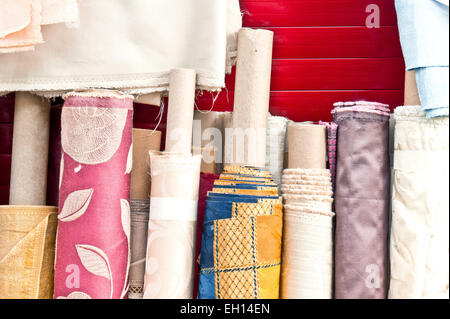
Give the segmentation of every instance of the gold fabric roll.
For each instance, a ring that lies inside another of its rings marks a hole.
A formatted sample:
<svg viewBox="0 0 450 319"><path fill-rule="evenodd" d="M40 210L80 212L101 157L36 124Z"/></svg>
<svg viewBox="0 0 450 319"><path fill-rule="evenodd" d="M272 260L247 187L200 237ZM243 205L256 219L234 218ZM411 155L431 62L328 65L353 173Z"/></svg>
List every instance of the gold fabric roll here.
<svg viewBox="0 0 450 319"><path fill-rule="evenodd" d="M53 294L53 274L55 255L55 245L57 222L57 207L45 206L0 206L0 299L51 299Z"/></svg>

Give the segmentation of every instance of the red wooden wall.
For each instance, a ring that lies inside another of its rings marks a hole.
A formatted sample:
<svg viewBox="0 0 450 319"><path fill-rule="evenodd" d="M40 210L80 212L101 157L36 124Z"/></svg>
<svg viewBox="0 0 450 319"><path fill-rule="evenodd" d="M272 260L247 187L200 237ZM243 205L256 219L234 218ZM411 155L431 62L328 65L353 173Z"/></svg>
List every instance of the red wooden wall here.
<svg viewBox="0 0 450 319"><path fill-rule="evenodd" d="M244 26L248 27L269 29L275 32L270 107L271 114L286 116L295 121L314 121L330 119L330 111L334 102L348 100L367 100L383 102L394 107L403 103L404 65L397 30L394 0L241 0L241 8L244 12ZM13 107L13 101L10 96L7 104L0 109L0 204L6 204L8 199ZM157 120L158 108L136 105L134 118L136 127L147 128L155 128ZM234 71L226 80L227 88L218 97L213 109L219 111L232 111L234 88ZM365 24L368 14L365 9L373 3L380 8L380 28L367 28ZM196 99L199 109L208 110L212 107L212 94L206 93ZM165 113L158 129L165 129Z"/></svg>

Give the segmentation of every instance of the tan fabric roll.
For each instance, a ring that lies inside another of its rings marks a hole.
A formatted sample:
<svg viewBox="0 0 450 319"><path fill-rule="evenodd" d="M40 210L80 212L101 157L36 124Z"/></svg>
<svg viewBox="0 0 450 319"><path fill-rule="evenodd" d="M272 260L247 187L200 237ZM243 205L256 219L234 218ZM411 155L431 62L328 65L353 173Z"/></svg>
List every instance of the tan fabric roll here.
<svg viewBox="0 0 450 319"><path fill-rule="evenodd" d="M196 74L195 70L187 69L175 69L170 72L169 89L169 99L167 121L167 129L165 149L167 152L180 153L191 153L192 138L193 118L195 94L196 82Z"/></svg>
<svg viewBox="0 0 450 319"><path fill-rule="evenodd" d="M46 205L46 200L48 159L50 114L50 103L42 98L26 93L16 93L15 102L12 156L11 171L10 194L9 205Z"/></svg>
<svg viewBox="0 0 450 319"><path fill-rule="evenodd" d="M232 164L252 166L264 168L266 160L266 135L269 106L273 37L273 32L266 30L257 30L244 28L239 31L238 38L238 50L234 104L233 121L233 133L234 137L233 141L234 142ZM249 133L248 129L250 129L250 134L243 140L236 138L236 134L242 134Z"/></svg>
<svg viewBox="0 0 450 319"><path fill-rule="evenodd" d="M53 295L53 272L55 256L55 245L57 222L57 207L43 206L0 206L0 299L51 299Z"/></svg>
<svg viewBox="0 0 450 319"><path fill-rule="evenodd" d="M289 168L316 169L326 169L326 126L321 125L298 123L291 123L288 127L289 158L288 162Z"/></svg>
<svg viewBox="0 0 450 319"><path fill-rule="evenodd" d="M132 161L133 165L131 173L131 189L130 198L140 200L138 199L148 200L150 196L150 162L149 151L159 151L161 146L161 132L143 129L135 129L133 131L133 148Z"/></svg>
<svg viewBox="0 0 450 319"><path fill-rule="evenodd" d="M202 163L201 172L210 173L216 174L221 172L223 168L223 155L225 136L225 116L229 116L230 112L205 112L196 110L194 113L193 140L193 154L202 154Z"/></svg>
<svg viewBox="0 0 450 319"><path fill-rule="evenodd" d="M160 155L151 154L151 169L152 181L150 205L150 217L148 227L148 238L146 264L146 271L144 285L144 299L192 299L193 293L195 242L197 211L201 157L197 156L172 154Z"/></svg>

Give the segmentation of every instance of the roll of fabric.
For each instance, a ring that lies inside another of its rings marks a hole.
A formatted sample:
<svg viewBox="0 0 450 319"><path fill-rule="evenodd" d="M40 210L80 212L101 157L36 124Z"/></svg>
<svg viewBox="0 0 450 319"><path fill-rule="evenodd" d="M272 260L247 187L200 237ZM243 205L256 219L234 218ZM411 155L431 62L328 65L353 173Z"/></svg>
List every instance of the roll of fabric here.
<svg viewBox="0 0 450 319"><path fill-rule="evenodd" d="M151 175L152 179L148 233L146 269L144 288L144 299L192 299L193 295L194 266L197 211L199 184L201 157L184 154L151 154Z"/></svg>
<svg viewBox="0 0 450 319"><path fill-rule="evenodd" d="M325 127L321 125L301 123L290 123L288 127L289 145L289 168L316 169L326 169L326 131Z"/></svg>
<svg viewBox="0 0 450 319"><path fill-rule="evenodd" d="M333 275L333 216L332 208L333 196L331 174L328 169L286 169L283 173L281 192L286 203L284 217L281 279L281 299L332 299Z"/></svg>
<svg viewBox="0 0 450 319"><path fill-rule="evenodd" d="M33 51L36 45L44 42L41 30L41 25L55 24L60 23L76 23L78 20L78 8L76 0L2 0L0 3L0 53L8 53L28 51Z"/></svg>
<svg viewBox="0 0 450 319"><path fill-rule="evenodd" d="M47 205L54 206L58 206L59 198L59 194L60 174L62 153L61 136L61 119L62 105L51 106L50 123L50 131L48 159L47 182Z"/></svg>
<svg viewBox="0 0 450 319"><path fill-rule="evenodd" d="M196 245L195 264L194 287L193 297L196 298L198 297L198 292L199 276L200 266L199 261L201 249L201 245L205 212L206 201L208 192L212 190L214 186L214 182L219 178L219 175L201 172L200 176L199 195L197 215Z"/></svg>
<svg viewBox="0 0 450 319"><path fill-rule="evenodd" d="M55 257L54 253L57 222L57 207L33 206L0 206L0 299L51 299L53 295L53 269Z"/></svg>
<svg viewBox="0 0 450 319"><path fill-rule="evenodd" d="M48 159L49 139L50 117L50 103L42 98L26 93L16 93L15 102L12 157L11 168L10 197L9 205L46 205L46 200Z"/></svg>
<svg viewBox="0 0 450 319"><path fill-rule="evenodd" d="M281 177L284 166L284 158L285 144L287 125L288 119L284 117L276 116L272 116L269 114L267 130L266 160L265 168L270 171L271 171L273 179L279 186L281 182Z"/></svg>
<svg viewBox="0 0 450 319"><path fill-rule="evenodd" d="M130 248L131 256L129 274L129 284L128 299L143 299L145 268L147 242L148 226L150 202L149 200L136 200L130 199L131 217Z"/></svg>
<svg viewBox="0 0 450 319"><path fill-rule="evenodd" d="M320 124L325 125L327 129L327 156L328 168L330 169L333 187L333 191L335 188L336 181L337 149L337 135L338 127L336 123L330 122L320 122Z"/></svg>
<svg viewBox="0 0 450 319"><path fill-rule="evenodd" d="M277 299L279 295L279 282L281 253L282 209L282 201L278 194L278 190L275 183L271 180L269 171L246 167L226 166L219 180L215 181L215 188L208 193L203 229L200 265L199 299ZM257 195L248 195L247 190L254 189L253 181L264 186L257 185ZM223 192L226 183L231 186L232 193ZM269 189L277 190L275 194Z"/></svg>
<svg viewBox="0 0 450 319"><path fill-rule="evenodd" d="M239 31L238 40L238 53L236 71L234 106L232 125L233 125L233 151L232 164L265 168L266 158L266 140L267 122L269 107L271 73L273 40L273 32L266 30L256 30L244 28Z"/></svg>
<svg viewBox="0 0 450 319"><path fill-rule="evenodd" d="M145 269L147 236L149 213L150 204L149 200L150 196L150 160L149 151L159 151L161 143L161 132L143 129L139 129L133 128L133 167L131 172L130 193L131 222L130 243L130 254L129 286L128 298L133 299L142 299L144 290L144 283Z"/></svg>
<svg viewBox="0 0 450 319"><path fill-rule="evenodd" d="M201 0L194 1L176 0L169 1L161 0L97 0L93 1L79 1L79 25L75 28L68 28L63 24L48 25L43 30L43 37L46 43L39 46L39 50L17 54L0 54L0 63L2 70L0 77L0 91L35 91L48 97L59 96L67 92L96 88L119 89L123 92L137 95L168 90L170 70L176 68L191 68L196 70L198 75L196 84L199 89L215 91L225 87L225 72L230 71L235 60L237 43L236 35L242 24L238 0L219 1ZM102 55L102 63L99 63L98 55ZM34 3L43 0L30 0ZM57 0L61 3L70 0ZM13 3L19 0L7 0Z"/></svg>
<svg viewBox="0 0 450 319"><path fill-rule="evenodd" d="M192 143L193 114L194 110L195 90L196 73L194 69L176 69L171 70L170 77L169 102L167 120L167 131L166 136L165 149L167 152L180 153L191 153Z"/></svg>
<svg viewBox="0 0 450 319"><path fill-rule="evenodd" d="M150 162L149 151L160 151L161 143L161 132L150 130L133 128L133 149L132 160L133 166L131 172L131 185L130 198L133 200L148 200L150 197Z"/></svg>
<svg viewBox="0 0 450 319"><path fill-rule="evenodd" d="M193 138L193 148L196 148L201 151L202 157L202 167L201 171L207 173L217 174L221 172L223 168L223 164L225 135L225 124L224 117L229 112L204 112L195 110L194 113Z"/></svg>
<svg viewBox="0 0 450 319"><path fill-rule="evenodd" d="M334 213L325 213L312 210L302 209L296 209L295 206L286 206L284 216L283 246L281 284L281 299L332 299L333 250L332 229Z"/></svg>
<svg viewBox="0 0 450 319"><path fill-rule="evenodd" d="M387 297L388 273L388 229L390 193L389 138L389 109L387 105L367 102L349 102L347 103L336 103L333 112L334 122L339 126L338 137L337 173L335 203L336 214L335 253L335 296L339 299L381 299Z"/></svg>
<svg viewBox="0 0 450 319"><path fill-rule="evenodd" d="M449 143L449 122L448 117L435 119L426 119L425 114L419 106L405 106L396 108L394 117L396 122L395 126L394 175L392 201L392 223L390 249L391 272L389 297L394 299L449 298Z"/></svg>
<svg viewBox="0 0 450 319"><path fill-rule="evenodd" d="M61 117L61 131L63 152L60 197L59 220L56 253L54 298L70 298L117 299L126 297L128 290L128 271L130 259L129 247L130 233L130 175L132 167L132 128L133 100L132 96L124 95L111 91L91 91L80 93L73 93L66 95Z"/></svg>
<svg viewBox="0 0 450 319"><path fill-rule="evenodd" d="M426 118L431 118L449 115L449 81L449 12L448 1L424 0L415 1L401 0L396 0L395 4L398 20L398 25L401 43L407 71L414 70L421 105L426 114Z"/></svg>

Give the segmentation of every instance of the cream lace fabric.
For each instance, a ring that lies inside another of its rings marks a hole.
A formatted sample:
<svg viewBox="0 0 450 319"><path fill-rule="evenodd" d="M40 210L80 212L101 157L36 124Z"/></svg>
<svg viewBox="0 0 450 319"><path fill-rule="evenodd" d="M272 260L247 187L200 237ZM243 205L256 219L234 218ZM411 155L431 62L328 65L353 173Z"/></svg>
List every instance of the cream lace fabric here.
<svg viewBox="0 0 450 319"><path fill-rule="evenodd" d="M449 298L449 140L449 118L426 119L419 106L406 106L397 108L395 112L396 125L395 130L394 175L392 205L391 258L391 276L389 298L411 298L415 299L424 298Z"/></svg>
<svg viewBox="0 0 450 319"><path fill-rule="evenodd" d="M197 70L197 88L214 91L224 87L225 72L231 70L231 66L236 56L237 44L237 33L242 23L238 0L197 0L193 1L179 0L94 0L79 0L79 28L68 28L63 24L47 25L42 31L46 43L37 47L35 51L0 55L0 92L17 91L34 91L45 96L57 96L68 91L93 88L119 89L126 93L137 94L168 90L169 71L174 68L189 68Z"/></svg>

